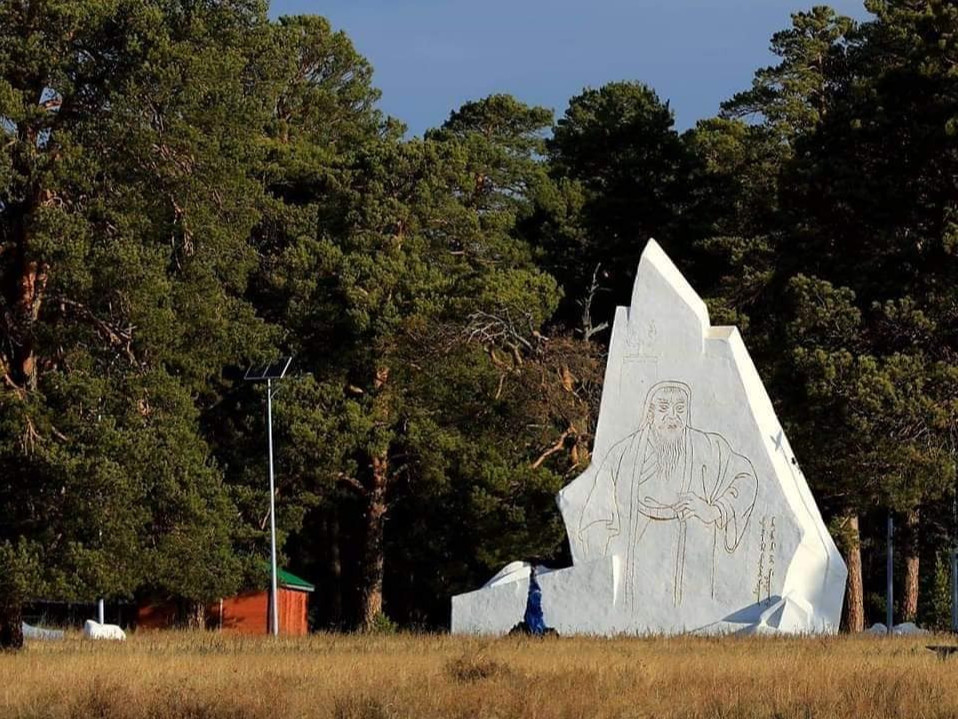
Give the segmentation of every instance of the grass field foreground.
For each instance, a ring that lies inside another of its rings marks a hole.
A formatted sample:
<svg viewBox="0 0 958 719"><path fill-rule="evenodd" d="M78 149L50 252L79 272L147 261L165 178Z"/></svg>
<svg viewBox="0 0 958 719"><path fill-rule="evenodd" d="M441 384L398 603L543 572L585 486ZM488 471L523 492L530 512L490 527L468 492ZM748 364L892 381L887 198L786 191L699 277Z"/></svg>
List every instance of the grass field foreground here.
<svg viewBox="0 0 958 719"><path fill-rule="evenodd" d="M361 636L355 635L316 635L302 639L235 638L213 634L172 632L135 634L125 643L91 642L72 635L62 642L33 642L21 653L0 655L0 717L7 719L185 719L325 717L383 719L393 717L531 717L544 719L580 717L958 717L958 659L938 660L925 644L954 642L953 638L783 638L519 639L487 639L432 635Z"/></svg>

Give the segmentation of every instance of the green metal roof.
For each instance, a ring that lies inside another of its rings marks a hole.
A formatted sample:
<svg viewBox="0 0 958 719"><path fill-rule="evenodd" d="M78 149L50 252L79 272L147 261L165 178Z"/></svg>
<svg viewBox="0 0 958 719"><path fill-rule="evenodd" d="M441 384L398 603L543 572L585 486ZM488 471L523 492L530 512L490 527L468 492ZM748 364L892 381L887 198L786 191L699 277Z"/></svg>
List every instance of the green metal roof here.
<svg viewBox="0 0 958 719"><path fill-rule="evenodd" d="M316 589L314 585L299 577L283 569L277 569L277 584L282 587L307 592L312 592Z"/></svg>

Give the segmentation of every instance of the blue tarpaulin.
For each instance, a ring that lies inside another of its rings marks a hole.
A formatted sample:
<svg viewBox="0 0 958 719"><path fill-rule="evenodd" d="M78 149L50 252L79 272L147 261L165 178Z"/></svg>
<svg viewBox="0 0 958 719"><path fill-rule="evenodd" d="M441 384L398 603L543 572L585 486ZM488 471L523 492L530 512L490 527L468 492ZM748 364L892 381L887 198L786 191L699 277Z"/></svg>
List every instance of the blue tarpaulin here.
<svg viewBox="0 0 958 719"><path fill-rule="evenodd" d="M530 570L530 582L524 618L528 633L538 636L542 635L547 631L542 608L542 591L538 583L534 569Z"/></svg>

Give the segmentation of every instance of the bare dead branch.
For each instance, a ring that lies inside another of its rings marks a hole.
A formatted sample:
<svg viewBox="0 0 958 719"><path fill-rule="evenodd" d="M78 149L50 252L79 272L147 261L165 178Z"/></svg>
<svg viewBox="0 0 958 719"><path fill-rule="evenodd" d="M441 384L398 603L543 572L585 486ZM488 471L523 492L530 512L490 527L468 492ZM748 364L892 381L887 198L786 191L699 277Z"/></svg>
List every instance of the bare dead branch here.
<svg viewBox="0 0 958 719"><path fill-rule="evenodd" d="M3 382L14 394L17 398L23 400L26 396L26 390L15 382L8 372L3 374Z"/></svg>
<svg viewBox="0 0 958 719"><path fill-rule="evenodd" d="M361 496L365 496L369 493L367 489L360 481L353 477L340 472L337 476L337 480L355 491Z"/></svg>
<svg viewBox="0 0 958 719"><path fill-rule="evenodd" d="M116 326L96 316L94 312L83 304L60 296L57 301L62 309L69 308L75 312L77 316L92 325L99 334L107 339L111 344L120 348L131 363L136 363L136 358L132 350L132 346L134 326L130 325L124 328Z"/></svg>
<svg viewBox="0 0 958 719"><path fill-rule="evenodd" d="M609 322L604 322L594 327L592 327L585 331L584 335L587 340L596 334L608 328L609 326Z"/></svg>
<svg viewBox="0 0 958 719"><path fill-rule="evenodd" d="M63 103L61 96L56 96L40 103L40 108L47 111L59 110Z"/></svg>
<svg viewBox="0 0 958 719"><path fill-rule="evenodd" d="M559 452L564 448L566 440L577 432L574 427L570 425L568 429L560 435L556 443L544 451L531 465L531 469L537 469L551 456Z"/></svg>
<svg viewBox="0 0 958 719"><path fill-rule="evenodd" d="M37 445L42 439L34 424L32 418L26 417L26 425L21 436L21 451L26 455L31 455Z"/></svg>
<svg viewBox="0 0 958 719"><path fill-rule="evenodd" d="M601 263L597 263L594 269L589 287L586 295L584 299L578 302L582 307L581 332L586 340L609 327L609 322L604 322L596 326L593 325L592 313L592 306L597 293L606 289L602 287L599 281L601 268Z"/></svg>
<svg viewBox="0 0 958 719"><path fill-rule="evenodd" d="M466 341L480 344L492 350L495 346L502 347L511 353L517 367L522 364L522 352L526 351L532 353L536 352L540 344L549 340L540 334L533 325L531 314L527 314L519 320L514 320L508 310L503 310L499 315L480 310L469 315L467 324L462 333ZM491 354L494 362L495 357Z"/></svg>

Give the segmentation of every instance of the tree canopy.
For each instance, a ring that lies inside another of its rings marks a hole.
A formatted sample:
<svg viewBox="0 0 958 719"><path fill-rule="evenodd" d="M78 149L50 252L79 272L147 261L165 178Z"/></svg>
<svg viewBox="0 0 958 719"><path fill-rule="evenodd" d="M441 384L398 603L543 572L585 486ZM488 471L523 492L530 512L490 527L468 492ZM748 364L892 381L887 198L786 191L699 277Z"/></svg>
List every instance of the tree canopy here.
<svg viewBox="0 0 958 719"><path fill-rule="evenodd" d="M326 627L444 626L450 595L479 585L513 557L560 563L569 559L553 495L588 464L613 307L627 302L640 252L654 235L706 297L714 320L740 326L823 509L852 565L849 627L883 608L868 570L888 510L906 526L901 617L944 622L933 573L943 539L953 541L958 403L958 75L954 72L958 9L934 0L869 0L870 18L860 24L821 5L799 13L770 42L777 63L761 70L711 118L679 133L669 102L639 80L614 81L578 92L559 115L503 93L468 101L419 139L379 109L372 67L344 35L319 16L271 18L260 0L0 0L0 514L0 645L18 644L19 607L31 598L171 600L195 607L262 580L267 528L262 388L241 381L244 367L286 353L296 358L276 400L277 516L284 562L321 585L312 623Z"/></svg>

